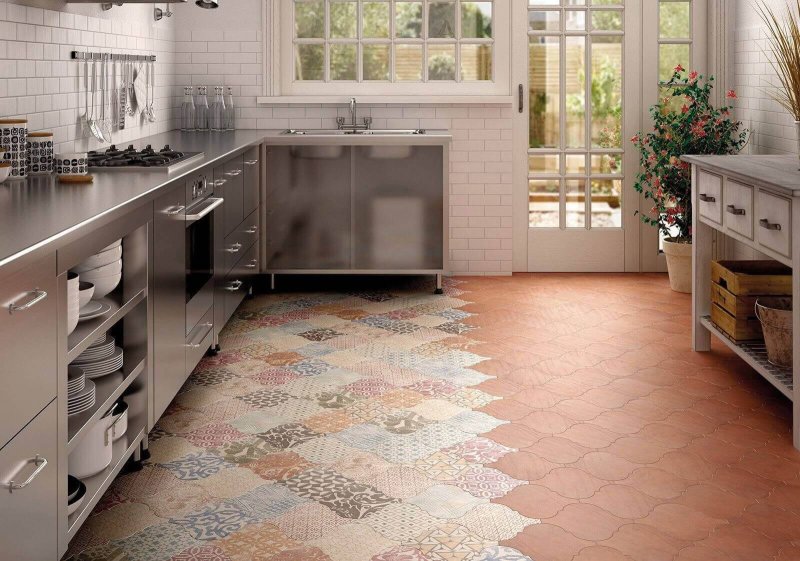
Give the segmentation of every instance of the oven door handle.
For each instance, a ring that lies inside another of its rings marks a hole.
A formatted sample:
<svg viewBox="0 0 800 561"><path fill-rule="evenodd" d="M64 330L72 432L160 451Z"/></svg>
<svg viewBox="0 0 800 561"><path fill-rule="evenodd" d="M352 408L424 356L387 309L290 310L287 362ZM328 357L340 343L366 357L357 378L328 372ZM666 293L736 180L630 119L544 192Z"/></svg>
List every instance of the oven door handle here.
<svg viewBox="0 0 800 561"><path fill-rule="evenodd" d="M219 207L224 204L224 198L210 198L205 201L211 203L204 207L200 212L193 214L187 213L184 217L185 222L194 222L199 220L203 218L212 212Z"/></svg>

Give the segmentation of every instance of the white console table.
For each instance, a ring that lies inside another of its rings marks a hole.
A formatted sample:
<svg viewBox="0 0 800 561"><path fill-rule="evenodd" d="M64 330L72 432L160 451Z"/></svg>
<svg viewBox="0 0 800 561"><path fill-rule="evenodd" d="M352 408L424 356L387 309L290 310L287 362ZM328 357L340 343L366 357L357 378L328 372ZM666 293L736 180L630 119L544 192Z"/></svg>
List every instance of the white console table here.
<svg viewBox="0 0 800 561"><path fill-rule="evenodd" d="M800 449L800 381L795 373L800 373L800 269L800 179L800 161L794 156L683 156L683 160L692 164L693 244L693 351L710 351L711 334L718 338L793 402L793 440L795 448ZM784 369L768 363L763 343L736 344L711 323L711 270L713 229L792 268L794 367Z"/></svg>

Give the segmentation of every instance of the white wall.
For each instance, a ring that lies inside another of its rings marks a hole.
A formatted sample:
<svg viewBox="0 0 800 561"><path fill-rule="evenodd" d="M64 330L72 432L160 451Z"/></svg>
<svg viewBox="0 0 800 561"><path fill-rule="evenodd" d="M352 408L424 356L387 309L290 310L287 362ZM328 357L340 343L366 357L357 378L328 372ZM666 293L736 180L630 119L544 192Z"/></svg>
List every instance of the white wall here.
<svg viewBox="0 0 800 561"><path fill-rule="evenodd" d="M450 223L451 271L464 274L510 274L512 265L511 107L496 106L432 105L376 106L360 107L360 115L373 117L375 128L448 128L454 137L451 153L451 190ZM199 10L192 3L175 6L176 80L178 85L230 86L234 88L238 128L334 128L336 117L348 115L344 107L311 105L259 106L255 98L262 93L262 61L261 0L225 0L217 10Z"/></svg>
<svg viewBox="0 0 800 561"><path fill-rule="evenodd" d="M754 7L753 0L737 0L736 11L735 50L735 85L739 98L736 103L736 115L753 134L748 150L755 154L772 154L777 153L796 154L798 150L796 129L792 116L781 107L771 98L769 93L779 81L766 53L768 47L765 29ZM780 14L786 5L786 0L768 0L769 5Z"/></svg>
<svg viewBox="0 0 800 561"><path fill-rule="evenodd" d="M85 150L99 147L100 143L88 135L81 123L84 99L81 93L83 64L69 59L72 49L157 55L156 123L130 117L124 131L114 131L113 142L122 143L173 128L174 106L173 59L174 53L172 21L153 22L153 5L128 5L103 12L98 4L67 4L61 0L0 0L0 117L26 117L31 131L45 130L54 132L58 151Z"/></svg>

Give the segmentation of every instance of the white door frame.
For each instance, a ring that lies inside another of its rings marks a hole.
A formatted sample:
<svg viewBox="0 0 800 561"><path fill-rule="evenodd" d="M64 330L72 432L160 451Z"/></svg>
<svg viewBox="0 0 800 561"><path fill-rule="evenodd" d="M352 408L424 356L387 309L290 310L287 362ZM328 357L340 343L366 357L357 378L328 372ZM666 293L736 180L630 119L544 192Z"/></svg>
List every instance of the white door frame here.
<svg viewBox="0 0 800 561"><path fill-rule="evenodd" d="M616 229L593 229L588 232L600 239L608 237L608 251L594 249L582 250L580 243L588 233L584 230L537 230L531 235L529 225L528 162L527 158L529 105L528 58L528 35L527 0L512 0L514 11L512 15L512 51L515 55L512 64L512 74L515 92L519 96L513 114L513 144L514 148L513 167L513 271L585 272L638 271L640 267L639 241L641 230L634 212L638 209L638 195L633 188L633 179L638 168L638 156L629 140L641 127L641 81L635 78L642 75L642 50L634 47L641 44L642 23L641 2L628 0L625 5L623 64L624 89L623 140L626 151L623 161L624 170L622 232ZM536 236L537 253L562 256L543 264L529 263L529 236ZM569 256L564 251L564 247L570 247ZM619 243L623 246L620 254Z"/></svg>

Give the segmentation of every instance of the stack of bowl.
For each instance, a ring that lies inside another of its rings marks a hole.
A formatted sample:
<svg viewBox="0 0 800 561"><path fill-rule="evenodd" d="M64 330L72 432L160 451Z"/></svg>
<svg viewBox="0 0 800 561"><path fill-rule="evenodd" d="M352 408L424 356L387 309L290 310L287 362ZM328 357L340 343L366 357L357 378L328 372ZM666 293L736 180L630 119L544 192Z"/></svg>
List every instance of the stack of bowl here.
<svg viewBox="0 0 800 561"><path fill-rule="evenodd" d="M81 306L80 301L80 278L77 273L72 272L68 273L67 290L67 301L68 309L67 311L68 335L72 333L78 325L79 319L79 314Z"/></svg>
<svg viewBox="0 0 800 561"><path fill-rule="evenodd" d="M94 284L94 292L90 299L100 299L112 292L120 283L122 276L122 240L118 240L97 254L90 257L71 271L79 274L81 280Z"/></svg>

